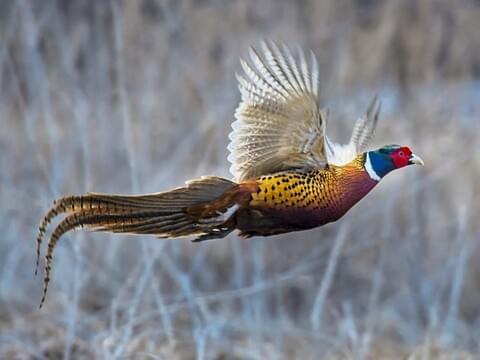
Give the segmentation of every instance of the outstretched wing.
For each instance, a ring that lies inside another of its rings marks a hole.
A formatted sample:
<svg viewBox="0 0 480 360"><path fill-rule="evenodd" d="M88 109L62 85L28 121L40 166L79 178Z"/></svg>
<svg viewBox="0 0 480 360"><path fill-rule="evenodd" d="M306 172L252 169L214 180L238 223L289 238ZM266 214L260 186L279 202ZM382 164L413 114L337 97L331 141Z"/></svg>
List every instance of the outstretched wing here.
<svg viewBox="0 0 480 360"><path fill-rule="evenodd" d="M232 165L230 170L236 180L243 180L261 175L289 169L314 168L325 166L327 159L325 136L326 113L320 110L318 102L318 65L312 52L309 65L303 52L299 50L296 58L287 47L271 43L262 43L262 55L254 48L250 49L251 64L241 60L244 75L237 75L242 99L235 113L236 120L232 125L233 130L229 136L231 141L228 147L230 154L228 158Z"/></svg>
<svg viewBox="0 0 480 360"><path fill-rule="evenodd" d="M371 102L368 108L366 113L355 122L354 128L350 139L350 143L354 148L356 153L360 153L366 151L371 140L373 139L381 108L381 104L376 95Z"/></svg>
<svg viewBox="0 0 480 360"><path fill-rule="evenodd" d="M376 126L378 121L381 105L377 97L374 97L369 106L366 113L356 120L350 140L347 144L340 144L332 142L329 138L325 136L326 149L328 161L328 163L341 166L350 162L359 154L365 152L374 136Z"/></svg>

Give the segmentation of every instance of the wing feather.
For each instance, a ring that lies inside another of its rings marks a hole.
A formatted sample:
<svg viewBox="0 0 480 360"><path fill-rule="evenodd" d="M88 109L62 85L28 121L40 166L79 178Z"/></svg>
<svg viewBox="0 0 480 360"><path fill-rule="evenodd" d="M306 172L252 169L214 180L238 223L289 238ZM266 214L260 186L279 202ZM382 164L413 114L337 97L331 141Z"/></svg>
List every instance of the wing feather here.
<svg viewBox="0 0 480 360"><path fill-rule="evenodd" d="M272 41L271 46L276 62L278 62L279 66L285 74L288 80L291 85L294 92L298 95L302 96L302 91L292 69L292 65L288 62L286 57L279 48L280 47L273 42Z"/></svg>
<svg viewBox="0 0 480 360"><path fill-rule="evenodd" d="M318 75L319 77L318 68L318 63L313 51L310 51L311 63L312 74L311 77L311 85L314 96L317 97L318 95Z"/></svg>
<svg viewBox="0 0 480 360"><path fill-rule="evenodd" d="M305 56L302 50L299 47L298 52L300 61L301 79L302 77L304 87L307 92L313 94L313 92L311 86L311 81L308 67Z"/></svg>
<svg viewBox="0 0 480 360"><path fill-rule="evenodd" d="M229 159L232 164L231 171L237 181L269 173L290 169L323 167L327 162L324 135L326 114L320 110L318 102L318 69L314 56L308 63L303 52L299 50L295 57L288 47L271 42L263 42L260 51L250 48L250 62L241 60L243 74L237 76L241 98L241 102L235 112L236 121L232 125L233 130L229 137L231 141L228 147L230 154Z"/></svg>
<svg viewBox="0 0 480 360"><path fill-rule="evenodd" d="M286 99L289 95L288 91L283 84L281 80L278 79L275 73L271 70L258 53L254 48L250 48L250 56L254 64L261 74L265 80L271 87L272 89L276 89L282 98Z"/></svg>
<svg viewBox="0 0 480 360"><path fill-rule="evenodd" d="M297 83L298 88L297 88L300 92L300 94L307 94L307 92L305 88L303 83L303 79L298 68L296 59L295 59L291 50L284 44L283 45L283 51L286 57L286 59L285 63L289 66L291 67L290 72L293 76L294 81Z"/></svg>
<svg viewBox="0 0 480 360"><path fill-rule="evenodd" d="M375 133L376 126L378 122L379 115L381 108L381 104L376 95L372 100L368 108L366 113L355 122L354 128L351 136L350 143L355 149L357 153L363 152L367 149L369 144L373 138Z"/></svg>
<svg viewBox="0 0 480 360"><path fill-rule="evenodd" d="M341 165L350 161L367 146L373 135L378 118L379 104L375 98L365 116L357 120L350 142L343 146L331 141L326 135L325 130L328 112L320 109L318 98L318 63L312 51L308 60L301 49L293 53L286 45L273 42L261 42L261 52L254 48L249 50L250 62L241 60L242 74L236 75L241 96L241 101L235 112L236 121L233 122L228 149L230 153L228 158L232 165L230 169L235 179L239 181L266 174L293 169L321 168L328 163Z"/></svg>
<svg viewBox="0 0 480 360"><path fill-rule="evenodd" d="M278 47L273 43L270 44L263 41L261 45L264 55L264 56L268 65L284 88L285 88L290 95L295 91L295 87L291 82L287 73L286 74L287 69L281 66L278 57L274 53L278 54L279 52Z"/></svg>

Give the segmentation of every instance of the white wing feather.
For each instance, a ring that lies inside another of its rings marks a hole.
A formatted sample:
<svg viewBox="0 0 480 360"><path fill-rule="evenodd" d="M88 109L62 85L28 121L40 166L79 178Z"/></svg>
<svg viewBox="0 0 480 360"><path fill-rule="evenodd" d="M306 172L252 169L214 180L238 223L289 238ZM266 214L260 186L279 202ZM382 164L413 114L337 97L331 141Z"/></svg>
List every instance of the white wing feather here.
<svg viewBox="0 0 480 360"><path fill-rule="evenodd" d="M281 48L273 43L262 43L262 55L255 48L250 50L251 65L241 60L244 75L237 75L242 100L235 113L236 120L232 125L233 130L229 137L231 141L228 147L230 151L231 172L238 181L261 175L289 169L323 167L327 161L324 145L325 116L319 109L317 95L318 71L315 60L308 64L302 51L298 54L299 66L293 54L285 45Z"/></svg>
<svg viewBox="0 0 480 360"><path fill-rule="evenodd" d="M356 121L354 127L349 144L354 147L356 153L360 153L366 151L370 142L373 139L381 108L381 104L376 95L371 102L368 108L366 113Z"/></svg>

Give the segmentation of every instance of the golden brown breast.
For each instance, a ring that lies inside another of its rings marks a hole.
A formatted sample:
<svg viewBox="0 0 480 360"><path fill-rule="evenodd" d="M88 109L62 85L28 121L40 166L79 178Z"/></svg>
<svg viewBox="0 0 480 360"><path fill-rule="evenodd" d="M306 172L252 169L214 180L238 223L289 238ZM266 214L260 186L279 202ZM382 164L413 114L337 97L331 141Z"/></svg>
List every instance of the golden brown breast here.
<svg viewBox="0 0 480 360"><path fill-rule="evenodd" d="M364 160L363 156L359 156L352 162L343 166L335 166L331 165L323 169L305 172L299 171L284 172L260 177L256 179L258 186L255 192L251 194L252 199L249 204L249 208L259 211L263 217L269 217L276 226L297 229L311 228L336 220L342 216L356 203L362 198L378 183L369 177L363 166Z"/></svg>

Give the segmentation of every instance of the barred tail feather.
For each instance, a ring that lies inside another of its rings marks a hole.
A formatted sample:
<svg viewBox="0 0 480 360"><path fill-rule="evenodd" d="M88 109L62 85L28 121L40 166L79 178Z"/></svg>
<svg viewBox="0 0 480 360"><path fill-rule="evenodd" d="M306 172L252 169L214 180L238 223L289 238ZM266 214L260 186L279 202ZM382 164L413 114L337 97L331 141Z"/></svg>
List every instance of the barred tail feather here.
<svg viewBox="0 0 480 360"><path fill-rule="evenodd" d="M196 237L195 241L224 237L235 228L234 222L229 221L237 209L234 199L234 191L237 184L231 181L217 177L204 177L200 179L187 182L186 186L168 192L131 196L91 193L79 196L68 196L55 201L52 207L41 222L37 239L35 275L39 267L40 248L48 226L56 216L63 214L67 215L54 229L49 239L45 259L44 289L40 307L44 304L51 275L51 266L55 247L62 235L72 230L83 228L94 231L103 231L119 233L153 235L163 238L169 237L173 238L191 236Z"/></svg>

